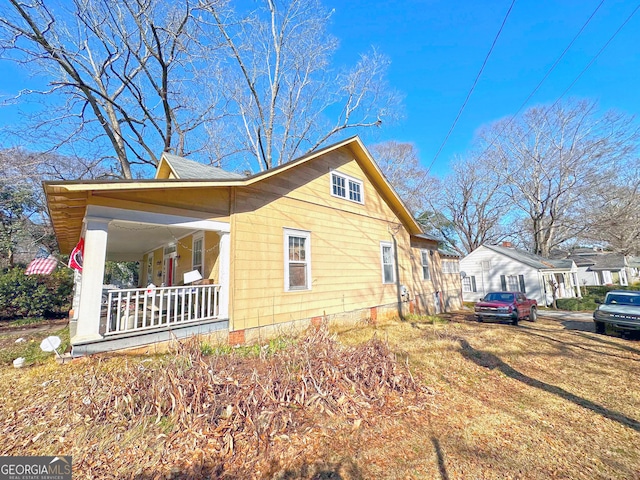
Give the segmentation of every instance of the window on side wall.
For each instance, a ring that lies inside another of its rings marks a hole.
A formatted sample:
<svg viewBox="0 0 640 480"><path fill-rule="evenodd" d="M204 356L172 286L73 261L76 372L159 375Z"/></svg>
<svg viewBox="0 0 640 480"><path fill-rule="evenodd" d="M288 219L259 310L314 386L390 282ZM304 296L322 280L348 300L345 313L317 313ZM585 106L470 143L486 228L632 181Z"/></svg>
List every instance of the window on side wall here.
<svg viewBox="0 0 640 480"><path fill-rule="evenodd" d="M192 269L197 270L200 274L204 276L203 271L203 259L204 239L202 234L193 237L192 254Z"/></svg>
<svg viewBox="0 0 640 480"><path fill-rule="evenodd" d="M284 259L285 269L284 273L285 279L285 291L311 290L311 257L310 248L311 239L310 232L291 229L284 229L284 250L285 254Z"/></svg>
<svg viewBox="0 0 640 480"><path fill-rule="evenodd" d="M152 283L153 281L153 264L154 258L153 253L149 253L148 255L147 262L147 284Z"/></svg>
<svg viewBox="0 0 640 480"><path fill-rule="evenodd" d="M363 183L362 181L334 171L335 172L331 172L331 194L334 196L346 199L360 204L364 203L363 196Z"/></svg>
<svg viewBox="0 0 640 480"><path fill-rule="evenodd" d="M462 279L462 286L463 292L469 293L472 292L477 292L475 276L468 276L463 278Z"/></svg>
<svg viewBox="0 0 640 480"><path fill-rule="evenodd" d="M429 250L421 250L421 255L422 275L422 279L425 280L430 280L430 270L428 256L429 258Z"/></svg>
<svg viewBox="0 0 640 480"><path fill-rule="evenodd" d="M393 247L392 243L388 242L380 242L381 252L381 256L382 276L383 284L390 284L395 283L395 264L393 251Z"/></svg>
<svg viewBox="0 0 640 480"><path fill-rule="evenodd" d="M457 260L443 260L442 265L442 269L443 273L452 274L459 273L459 261Z"/></svg>

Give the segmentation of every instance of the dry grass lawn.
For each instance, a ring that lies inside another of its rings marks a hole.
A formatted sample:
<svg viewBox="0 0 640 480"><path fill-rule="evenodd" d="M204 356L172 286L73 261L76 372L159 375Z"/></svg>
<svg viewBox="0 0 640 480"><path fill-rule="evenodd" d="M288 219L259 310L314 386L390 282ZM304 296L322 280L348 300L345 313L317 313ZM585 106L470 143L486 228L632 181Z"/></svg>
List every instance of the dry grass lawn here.
<svg viewBox="0 0 640 480"><path fill-rule="evenodd" d="M271 356L232 355L232 362L215 355L203 357L191 351L180 357L100 357L59 366L53 360L22 370L0 365L0 455L73 454L75 478L146 478L413 479L640 479L640 341L589 333L590 324L546 319L517 326L475 323L463 315L451 315L442 323L423 318L334 330L338 342L332 351L324 338L303 348L286 342ZM235 392L245 400L222 409ZM216 378L216 390L205 386L207 378ZM213 397L225 399L215 407ZM287 357L288 349L300 349Z"/></svg>

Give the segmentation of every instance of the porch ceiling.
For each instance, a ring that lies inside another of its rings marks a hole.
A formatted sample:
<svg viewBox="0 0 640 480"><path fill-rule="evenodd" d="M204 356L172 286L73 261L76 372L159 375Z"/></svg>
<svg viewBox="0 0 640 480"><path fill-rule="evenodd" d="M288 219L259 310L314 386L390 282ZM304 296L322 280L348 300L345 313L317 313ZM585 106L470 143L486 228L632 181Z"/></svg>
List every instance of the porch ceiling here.
<svg viewBox="0 0 640 480"><path fill-rule="evenodd" d="M144 253L170 243L177 243L178 239L193 232L193 230L175 227L168 227L163 225L143 224L115 220L110 223L108 228L107 249L107 260L118 261L136 261L141 260Z"/></svg>

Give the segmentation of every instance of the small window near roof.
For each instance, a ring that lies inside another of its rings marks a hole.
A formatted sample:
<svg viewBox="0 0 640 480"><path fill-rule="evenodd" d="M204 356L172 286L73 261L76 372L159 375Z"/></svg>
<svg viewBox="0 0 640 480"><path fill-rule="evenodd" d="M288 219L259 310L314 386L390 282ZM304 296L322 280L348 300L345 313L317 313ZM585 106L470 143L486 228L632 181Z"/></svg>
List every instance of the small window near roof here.
<svg viewBox="0 0 640 480"><path fill-rule="evenodd" d="M364 203L363 198L363 182L359 180L334 171L335 172L331 172L331 192L332 196L343 198L358 203Z"/></svg>

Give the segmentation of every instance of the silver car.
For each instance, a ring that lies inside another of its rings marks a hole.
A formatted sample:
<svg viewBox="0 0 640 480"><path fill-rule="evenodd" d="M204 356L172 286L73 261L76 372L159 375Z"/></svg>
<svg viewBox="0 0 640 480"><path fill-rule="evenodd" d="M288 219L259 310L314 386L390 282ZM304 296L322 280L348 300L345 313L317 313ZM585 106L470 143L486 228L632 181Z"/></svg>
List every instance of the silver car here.
<svg viewBox="0 0 640 480"><path fill-rule="evenodd" d="M604 302L596 310L593 315L596 333L604 334L607 324L621 329L632 330L640 330L640 291L615 290L607 293Z"/></svg>

